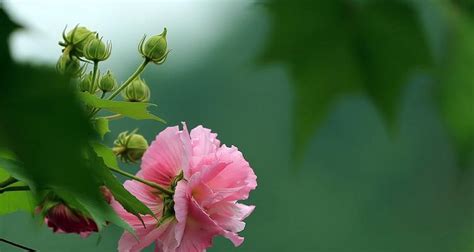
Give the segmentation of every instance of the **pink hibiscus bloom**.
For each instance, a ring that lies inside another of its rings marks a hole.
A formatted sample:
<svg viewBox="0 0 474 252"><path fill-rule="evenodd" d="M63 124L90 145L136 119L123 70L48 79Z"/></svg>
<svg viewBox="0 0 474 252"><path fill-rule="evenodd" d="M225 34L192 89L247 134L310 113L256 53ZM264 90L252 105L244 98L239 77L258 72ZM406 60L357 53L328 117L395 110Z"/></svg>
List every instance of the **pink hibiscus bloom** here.
<svg viewBox="0 0 474 252"><path fill-rule="evenodd" d="M129 233L125 232L119 242L119 251L139 251L155 241L155 251L172 252L200 252L211 246L214 236L221 235L231 240L235 246L241 245L244 239L237 234L245 228L244 220L256 207L237 203L237 201L247 199L250 191L257 187L256 176L240 151L235 147L229 147L220 144L216 134L201 126L195 127L189 135L185 125L181 132L178 126L167 128L159 134L143 156L141 169L136 176L156 183L173 191L173 196L164 196L156 189L135 181L126 181L124 185L127 189L150 208L160 219L159 223L151 216L143 216L144 225L134 216L128 213L116 202L111 203L121 217L135 229L138 239Z"/></svg>

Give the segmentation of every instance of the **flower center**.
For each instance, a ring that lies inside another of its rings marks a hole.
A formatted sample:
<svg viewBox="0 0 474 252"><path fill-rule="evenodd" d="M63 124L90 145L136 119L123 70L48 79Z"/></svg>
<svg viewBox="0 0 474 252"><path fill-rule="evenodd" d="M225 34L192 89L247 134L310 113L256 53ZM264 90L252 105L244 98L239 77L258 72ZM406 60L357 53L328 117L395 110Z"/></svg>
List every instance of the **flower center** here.
<svg viewBox="0 0 474 252"><path fill-rule="evenodd" d="M170 188L173 193L174 194L168 195L170 194L163 194L163 203L162 216L158 222L158 226L162 224L165 221L171 218L174 218L175 214L174 207L174 202L173 198L176 187L178 182L183 179L183 173L182 171L175 177L174 177L170 184Z"/></svg>

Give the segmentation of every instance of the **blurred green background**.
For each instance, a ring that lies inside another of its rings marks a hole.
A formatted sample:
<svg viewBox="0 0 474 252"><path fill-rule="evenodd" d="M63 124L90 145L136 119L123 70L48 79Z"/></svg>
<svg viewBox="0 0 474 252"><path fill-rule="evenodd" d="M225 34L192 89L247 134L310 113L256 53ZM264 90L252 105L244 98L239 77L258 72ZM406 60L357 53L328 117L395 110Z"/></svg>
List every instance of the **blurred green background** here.
<svg viewBox="0 0 474 252"><path fill-rule="evenodd" d="M165 64L158 67L150 66L143 76L151 86L153 102L159 107L152 110L173 125L185 121L190 128L201 124L217 132L223 143L239 147L258 175L258 187L247 202L257 206L242 234L246 239L241 247L235 248L225 239L217 238L211 251L428 252L472 252L474 248L474 158L472 150L474 111L474 22L471 17L474 7L471 1L396 1L298 1L278 0L265 2L196 0L175 2L122 1L118 4L110 1L62 4L58 1L44 1L44 5L26 1L5 1L5 7L16 21L32 26L29 33L15 34L12 40L13 56L18 60L52 64L61 52L55 44L64 25L80 23L100 32L114 43L113 55L105 67L110 67L122 81L141 62L135 48L142 33L159 33L164 25L169 28L169 45L173 50ZM115 251L122 230L110 225L101 235L95 234L84 240L76 235L55 235L27 214L16 213L0 217L0 237L43 251ZM157 122L123 120L113 123L105 141L110 145L119 132L136 128L151 141L165 126ZM0 242L0 251L18 251ZM28 40L36 39L45 49ZM127 166L128 171L136 171L137 167Z"/></svg>

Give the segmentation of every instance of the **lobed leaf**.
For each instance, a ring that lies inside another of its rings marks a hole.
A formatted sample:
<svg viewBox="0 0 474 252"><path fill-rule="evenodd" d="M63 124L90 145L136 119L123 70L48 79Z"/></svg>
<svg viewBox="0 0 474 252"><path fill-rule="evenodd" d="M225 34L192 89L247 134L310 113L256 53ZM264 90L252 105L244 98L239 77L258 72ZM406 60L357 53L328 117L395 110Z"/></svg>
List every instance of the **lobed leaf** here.
<svg viewBox="0 0 474 252"><path fill-rule="evenodd" d="M118 101L116 101L101 99L97 97L86 92L79 93L79 97L85 104L90 106L107 110L130 118L139 120L148 119L159 121L163 123L167 123L164 120L157 116L150 113L147 109L150 106L156 106L156 105L148 103Z"/></svg>

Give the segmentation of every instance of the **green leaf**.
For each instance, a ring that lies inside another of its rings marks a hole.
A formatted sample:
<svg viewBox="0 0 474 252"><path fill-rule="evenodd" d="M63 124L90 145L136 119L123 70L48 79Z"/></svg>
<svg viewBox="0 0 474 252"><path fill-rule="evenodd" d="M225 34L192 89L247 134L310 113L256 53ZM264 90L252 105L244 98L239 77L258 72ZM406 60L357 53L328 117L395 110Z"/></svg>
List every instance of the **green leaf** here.
<svg viewBox="0 0 474 252"><path fill-rule="evenodd" d="M304 5L297 1L273 0L266 5L271 15L273 23L267 46L263 56L263 62L282 62L287 66L292 77L295 94L293 136L294 134L294 156L299 162L311 137L326 117L332 106L346 95L361 93L366 94L374 104L387 125L393 128L396 123L397 111L400 95L411 74L419 68L432 64L430 52L417 14L413 6L407 2L399 1L347 1L343 0L325 1L305 1Z"/></svg>
<svg viewBox="0 0 474 252"><path fill-rule="evenodd" d="M95 129L99 135L101 139L103 139L106 133L110 132L109 125L109 120L104 118L98 118L94 120L94 125L93 125Z"/></svg>
<svg viewBox="0 0 474 252"><path fill-rule="evenodd" d="M90 106L107 110L130 118L139 120L146 119L156 120L161 122L166 123L165 121L157 116L150 113L147 109L150 106L156 106L156 105L148 103L131 102L119 101L105 100L90 94L86 92L80 92L79 95L80 99L86 104Z"/></svg>
<svg viewBox="0 0 474 252"><path fill-rule="evenodd" d="M35 204L31 192L27 191L21 191L17 192L6 192L0 194L0 215L4 215L18 211L23 211L31 213L33 212ZM0 182L5 180L10 177L10 174L6 172L3 168L5 166L5 162L0 162ZM27 184L21 182L17 182L11 185L18 186L23 186Z"/></svg>
<svg viewBox="0 0 474 252"><path fill-rule="evenodd" d="M108 167L119 169L121 168L119 168L116 156L110 148L100 143L92 141L90 144L97 156L103 159L104 164Z"/></svg>

